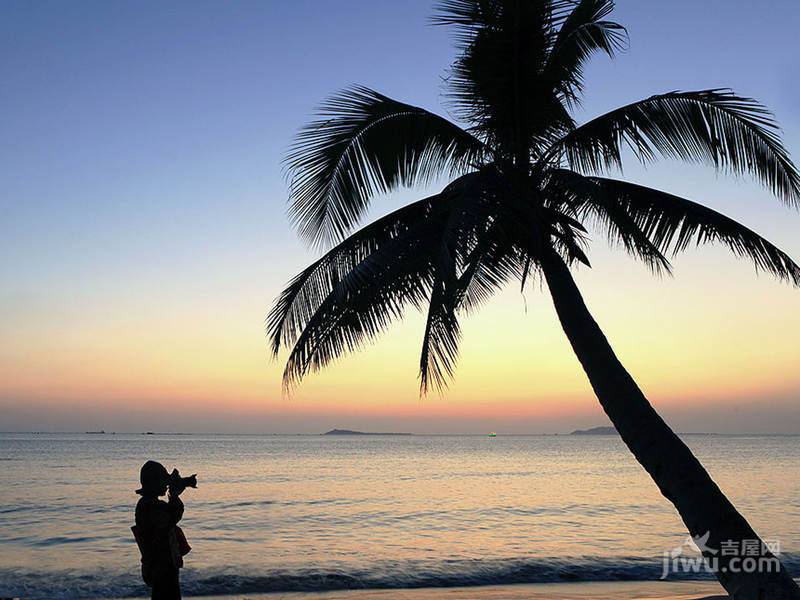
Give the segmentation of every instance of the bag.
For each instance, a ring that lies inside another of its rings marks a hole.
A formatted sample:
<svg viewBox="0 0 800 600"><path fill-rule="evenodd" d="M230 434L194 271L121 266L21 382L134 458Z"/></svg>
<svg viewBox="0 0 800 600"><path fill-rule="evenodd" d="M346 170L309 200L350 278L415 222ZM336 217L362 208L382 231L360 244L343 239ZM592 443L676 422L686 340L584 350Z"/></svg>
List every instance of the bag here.
<svg viewBox="0 0 800 600"><path fill-rule="evenodd" d="M133 535L139 549L141 557L142 567L141 569L143 582L149 587L152 587L152 565L145 558L145 552L143 547L143 543L139 535L139 527L135 525L131 527Z"/></svg>
<svg viewBox="0 0 800 600"><path fill-rule="evenodd" d="M175 532L181 556L186 556L192 549L187 540L184 533L180 527L175 526Z"/></svg>
<svg viewBox="0 0 800 600"><path fill-rule="evenodd" d="M144 556L144 551L141 539L139 535L139 529L137 525L131 527L133 535L139 549L141 555Z"/></svg>
<svg viewBox="0 0 800 600"><path fill-rule="evenodd" d="M169 537L173 563L176 568L181 568L183 565L182 557L188 554L192 549L180 527L174 526L172 531ZM148 554L145 550L143 542L139 534L139 528L135 524L131 529L142 558L142 576L144 583L150 587L152 586L152 559L148 559Z"/></svg>

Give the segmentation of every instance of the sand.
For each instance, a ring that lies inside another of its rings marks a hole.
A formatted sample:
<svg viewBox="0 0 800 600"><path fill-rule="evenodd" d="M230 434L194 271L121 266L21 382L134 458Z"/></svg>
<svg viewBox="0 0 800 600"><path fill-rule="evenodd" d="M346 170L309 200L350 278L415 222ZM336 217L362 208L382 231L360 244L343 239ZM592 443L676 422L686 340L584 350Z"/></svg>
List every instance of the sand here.
<svg viewBox="0 0 800 600"><path fill-rule="evenodd" d="M316 593L274 593L205 597L204 600L416 600L631 600L727 600L720 585L715 582L605 582L601 583L571 583L468 587L458 588L430 588L391 590L353 590Z"/></svg>

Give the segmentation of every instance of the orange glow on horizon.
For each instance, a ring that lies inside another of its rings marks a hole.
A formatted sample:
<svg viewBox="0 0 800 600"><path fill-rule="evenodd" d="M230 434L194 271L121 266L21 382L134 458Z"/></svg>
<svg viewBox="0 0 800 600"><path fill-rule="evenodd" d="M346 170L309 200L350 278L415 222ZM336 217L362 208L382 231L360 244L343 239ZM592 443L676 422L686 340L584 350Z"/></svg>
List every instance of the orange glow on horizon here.
<svg viewBox="0 0 800 600"><path fill-rule="evenodd" d="M103 321L88 320L85 328L57 330L40 339L16 339L13 354L7 345L0 362L3 405L10 407L19 402L48 405L62 401L83 409L113 405L122 410L157 409L166 401L171 408L213 414L223 410L232 416L331 414L368 418L436 418L528 420L565 419L575 415L601 415L590 387L559 326L546 291L527 290L524 301L513 287L479 312L464 319L462 351L455 380L445 395L418 396L417 362L423 319L415 313L357 354L343 358L323 372L311 374L289 399L282 396L280 378L282 363L270 359L264 334L258 326L264 307L249 299L250 312L211 320L202 304L179 314L165 309L165 316L150 319L147 324L110 315ZM733 269L714 282L698 268L705 282L650 279L630 264L629 269L610 286L599 272L584 270L577 275L588 303L623 361L654 403L665 409L721 407L732 400L746 402L766 395L786 397L800 390L800 378L795 368L800 360L796 339L800 326L794 289L763 279L755 283ZM766 299L772 310L760 310Z"/></svg>

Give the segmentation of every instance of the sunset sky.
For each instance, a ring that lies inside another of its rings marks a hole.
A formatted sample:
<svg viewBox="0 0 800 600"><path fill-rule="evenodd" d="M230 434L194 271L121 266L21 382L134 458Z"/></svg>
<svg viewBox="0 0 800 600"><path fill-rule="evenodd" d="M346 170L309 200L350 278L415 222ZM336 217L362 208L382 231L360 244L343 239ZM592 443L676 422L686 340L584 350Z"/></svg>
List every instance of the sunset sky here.
<svg viewBox="0 0 800 600"><path fill-rule="evenodd" d="M6 0L0 4L0 360L0 430L85 431L316 432L335 427L424 432L555 432L604 424L603 414L561 331L546 289L509 287L480 313L466 319L457 378L446 395L419 398L416 372L424 320L413 312L376 344L309 378L290 399L281 396L281 363L269 358L263 318L284 283L316 256L295 235L286 216L287 185L280 163L295 131L312 117L315 106L332 92L355 82L445 115L441 83L454 52L449 31L429 25L432 1L80 2ZM676 258L674 277L659 279L596 236L590 256L594 267L576 272L587 303L624 362L660 412L680 431L800 433L800 291L760 274L721 247L707 246ZM615 19L630 28L631 48L614 62L598 56L587 73L587 96L578 121L641 98L666 91L730 87L769 106L783 126L787 148L800 161L800 55L796 50L800 20L795 0L759 4L740 0L619 1ZM624 177L703 202L741 221L800 260L800 212L785 207L752 182L724 177L707 168L664 162L644 169L629 161ZM416 188L376 200L370 219L430 191Z"/></svg>

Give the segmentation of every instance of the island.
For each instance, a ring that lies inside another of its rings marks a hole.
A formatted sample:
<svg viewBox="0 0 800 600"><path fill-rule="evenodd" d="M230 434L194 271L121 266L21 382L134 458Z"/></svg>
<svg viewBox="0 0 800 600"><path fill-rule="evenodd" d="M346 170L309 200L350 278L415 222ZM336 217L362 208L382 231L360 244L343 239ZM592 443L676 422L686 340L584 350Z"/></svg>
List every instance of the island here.
<svg viewBox="0 0 800 600"><path fill-rule="evenodd" d="M618 433L616 429L612 426L599 426L588 429L582 430L577 430L573 431L570 435L617 435Z"/></svg>
<svg viewBox="0 0 800 600"><path fill-rule="evenodd" d="M384 432L365 432L353 430L343 429L333 429L320 435L361 435L384 436L410 436L414 434L410 433Z"/></svg>

